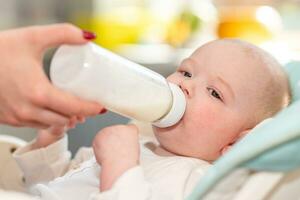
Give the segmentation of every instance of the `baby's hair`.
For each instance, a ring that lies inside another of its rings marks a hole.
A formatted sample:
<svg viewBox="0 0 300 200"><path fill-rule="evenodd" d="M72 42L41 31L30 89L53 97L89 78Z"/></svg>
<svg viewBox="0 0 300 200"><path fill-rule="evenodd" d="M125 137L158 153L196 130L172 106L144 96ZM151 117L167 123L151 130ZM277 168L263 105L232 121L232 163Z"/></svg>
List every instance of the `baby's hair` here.
<svg viewBox="0 0 300 200"><path fill-rule="evenodd" d="M265 92L258 94L257 98L263 100L258 104L260 112L255 112L254 120L257 123L267 118L274 116L278 112L289 105L292 96L287 73L285 71L279 62L272 56L264 50L250 43L243 41L235 39L225 39L222 41L232 43L240 46L246 55L258 61L261 65L267 69L270 75L269 77L266 77L266 84L262 85Z"/></svg>

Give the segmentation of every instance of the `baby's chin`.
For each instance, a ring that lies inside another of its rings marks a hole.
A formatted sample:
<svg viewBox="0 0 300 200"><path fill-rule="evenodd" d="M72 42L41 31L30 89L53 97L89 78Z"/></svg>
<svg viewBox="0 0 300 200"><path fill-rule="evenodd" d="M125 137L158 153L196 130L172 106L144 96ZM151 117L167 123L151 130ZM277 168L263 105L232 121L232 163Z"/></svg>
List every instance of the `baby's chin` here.
<svg viewBox="0 0 300 200"><path fill-rule="evenodd" d="M185 114L176 124L169 127L163 128L157 127L152 125L152 129L155 135L156 134L161 134L159 133L165 134L173 132L173 130L179 128L179 126L182 126L184 122L184 118Z"/></svg>
<svg viewBox="0 0 300 200"><path fill-rule="evenodd" d="M155 126L152 126L153 134L154 135L156 139L158 139L160 134L163 134L165 128L159 128Z"/></svg>
<svg viewBox="0 0 300 200"><path fill-rule="evenodd" d="M167 129L169 128L161 128L154 126L152 126L153 134L159 143L160 138L163 137L164 137L164 135L168 133Z"/></svg>
<svg viewBox="0 0 300 200"><path fill-rule="evenodd" d="M167 134L171 134L176 127L176 125L173 126L164 128L160 128L155 126L152 126L152 128L154 135Z"/></svg>

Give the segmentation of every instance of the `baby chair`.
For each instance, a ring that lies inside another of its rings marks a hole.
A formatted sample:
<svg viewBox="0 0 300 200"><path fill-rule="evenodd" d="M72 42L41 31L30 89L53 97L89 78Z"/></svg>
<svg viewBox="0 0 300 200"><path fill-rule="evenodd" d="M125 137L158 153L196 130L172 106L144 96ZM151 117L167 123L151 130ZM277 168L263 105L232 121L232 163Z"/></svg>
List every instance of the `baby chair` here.
<svg viewBox="0 0 300 200"><path fill-rule="evenodd" d="M266 199L271 200L300 199L300 117L300 62L292 62L285 67L289 75L292 92L292 103L273 118L265 120L257 126L244 138L239 142L224 156L215 162L214 164L201 179L190 195L188 196L187 200L210 200L214 199L222 200L226 199L235 200L255 200Z"/></svg>

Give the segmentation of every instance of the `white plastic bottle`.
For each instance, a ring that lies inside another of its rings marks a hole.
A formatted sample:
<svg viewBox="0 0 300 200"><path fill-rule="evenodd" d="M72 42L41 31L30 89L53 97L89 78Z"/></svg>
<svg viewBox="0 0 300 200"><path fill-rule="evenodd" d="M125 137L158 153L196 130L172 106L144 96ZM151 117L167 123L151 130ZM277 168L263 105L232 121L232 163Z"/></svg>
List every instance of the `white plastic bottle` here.
<svg viewBox="0 0 300 200"><path fill-rule="evenodd" d="M156 127L168 127L177 123L182 117L184 113L186 104L184 95L182 91L177 85L170 83L161 75L144 67L119 56L103 48L92 43L87 43L89 44L72 46L66 45L61 46L56 52L52 60L50 68L50 77L53 84L60 88L83 98L96 101L104 105L107 109L125 116L139 120L153 123Z"/></svg>

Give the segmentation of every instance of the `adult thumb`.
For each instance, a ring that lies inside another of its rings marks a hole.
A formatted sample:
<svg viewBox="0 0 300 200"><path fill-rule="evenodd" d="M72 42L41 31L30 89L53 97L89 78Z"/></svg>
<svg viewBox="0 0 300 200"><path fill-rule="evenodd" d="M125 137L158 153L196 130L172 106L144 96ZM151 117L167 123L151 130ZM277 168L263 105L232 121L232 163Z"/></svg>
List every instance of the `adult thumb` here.
<svg viewBox="0 0 300 200"><path fill-rule="evenodd" d="M71 24L65 23L63 24L58 24L42 26L37 26L33 28L34 30L32 36L33 38L34 36L35 45L37 45L38 49L42 51L42 52L49 48L54 47L56 47L63 44L83 44L90 40L95 39L96 35L90 32L83 31L79 28Z"/></svg>

